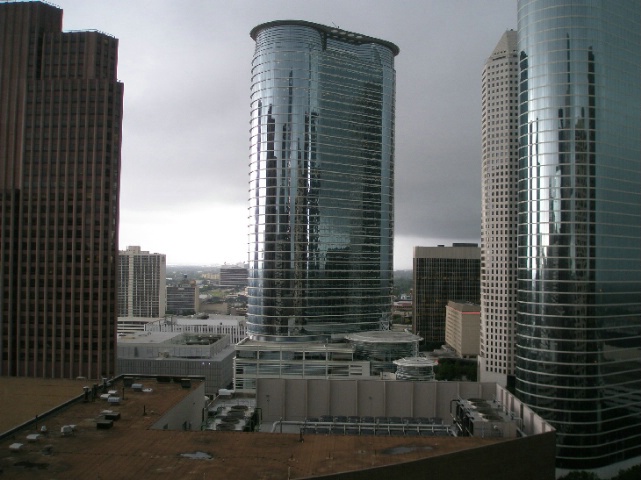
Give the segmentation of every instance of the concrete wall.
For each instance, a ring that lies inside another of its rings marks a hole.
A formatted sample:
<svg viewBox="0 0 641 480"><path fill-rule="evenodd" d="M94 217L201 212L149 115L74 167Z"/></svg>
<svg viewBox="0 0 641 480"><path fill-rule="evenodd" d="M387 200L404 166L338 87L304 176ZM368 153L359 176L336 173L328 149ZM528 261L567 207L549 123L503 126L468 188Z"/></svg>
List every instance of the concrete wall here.
<svg viewBox="0 0 641 480"><path fill-rule="evenodd" d="M256 406L262 409L264 422L272 422L282 419L288 421L303 421L307 418L328 415L336 416L441 417L444 424L451 424L451 401L460 398L482 398L486 400L497 400L502 406L503 410L515 420L519 429L526 435L537 435L554 431L555 429L509 392L495 383L463 382L431 382L385 381L376 379L257 379Z"/></svg>
<svg viewBox="0 0 641 480"><path fill-rule="evenodd" d="M393 479L414 480L435 479L456 480L555 480L555 435L553 431L544 434L520 438L485 446L411 462L339 474L313 477L318 480L387 480Z"/></svg>
<svg viewBox="0 0 641 480"><path fill-rule="evenodd" d="M263 421L270 422L278 420L301 421L308 417L317 417L321 415L425 417L441 417L446 425L451 423L450 401L460 398L480 398L499 401L507 412L521 419L522 431L528 436L509 439L490 445L402 464L327 476L313 476L317 479L386 480L393 478L408 480L418 479L477 480L553 480L555 476L555 464L556 446L554 429L506 390L494 383L460 382L421 382L387 381L367 379L353 380L259 379L257 383L256 406L263 409Z"/></svg>
<svg viewBox="0 0 641 480"><path fill-rule="evenodd" d="M156 359L134 358L117 358L117 370L119 374L130 375L153 375L186 376L192 375L205 377L205 395L215 395L220 388L227 388L233 380L233 361L235 353L233 346L228 344L227 348L212 358L200 359L186 359L176 358Z"/></svg>
<svg viewBox="0 0 641 480"><path fill-rule="evenodd" d="M181 402L167 412L157 421L152 425L151 429L184 430L200 430L203 419L205 404L205 383L201 381L192 380L191 393L184 398Z"/></svg>
<svg viewBox="0 0 641 480"><path fill-rule="evenodd" d="M298 379L257 379L256 406L263 409L263 421L272 422L280 419L296 421L302 421L308 417L317 417L321 415L425 417L441 417L445 423L450 423L450 401L459 397L465 398L476 397L491 399L496 398L496 385L491 383L463 382L430 382L384 381L373 379L352 380L348 379L318 379L314 380Z"/></svg>

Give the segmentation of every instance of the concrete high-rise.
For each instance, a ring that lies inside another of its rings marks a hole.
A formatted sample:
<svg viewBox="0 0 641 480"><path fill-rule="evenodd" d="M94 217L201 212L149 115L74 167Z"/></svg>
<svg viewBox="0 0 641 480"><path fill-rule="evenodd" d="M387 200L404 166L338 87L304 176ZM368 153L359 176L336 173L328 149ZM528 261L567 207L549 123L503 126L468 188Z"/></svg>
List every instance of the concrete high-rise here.
<svg viewBox="0 0 641 480"><path fill-rule="evenodd" d="M256 44L252 67L250 172L248 333L253 339L285 341L321 340L359 331L386 328L390 321L393 258L394 113L395 97L394 57L400 52L394 44L364 35L303 21L275 21L257 26L250 33Z"/></svg>
<svg viewBox="0 0 641 480"><path fill-rule="evenodd" d="M479 303L480 291L480 249L477 244L455 243L450 247L441 246L425 247L414 247L413 264L413 331L424 339L427 344L445 344L446 307L449 301Z"/></svg>
<svg viewBox="0 0 641 480"><path fill-rule="evenodd" d="M81 376L94 379L115 374L115 356L120 154L123 86L117 79L118 40L100 32L62 32L62 9L40 2L1 2L0 7L0 302L0 375L72 378Z"/></svg>
<svg viewBox="0 0 641 480"><path fill-rule="evenodd" d="M516 276L518 196L518 60L516 31L509 30L504 33L484 66L482 75L482 169L481 248L481 337L480 354L478 358L480 381L495 381L505 387L508 383L508 377L514 376L514 332L517 310L517 281Z"/></svg>
<svg viewBox="0 0 641 480"><path fill-rule="evenodd" d="M119 252L118 317L141 317L156 318L165 316L166 300L166 255L144 251L138 246L130 246L125 250Z"/></svg>
<svg viewBox="0 0 641 480"><path fill-rule="evenodd" d="M518 318L516 328L516 391L518 396L557 429L557 466L562 469L601 469L609 475L628 462L641 463L641 14L639 1L569 0L561 3L542 0L519 0L518 5L518 44L520 67L518 274L519 289Z"/></svg>

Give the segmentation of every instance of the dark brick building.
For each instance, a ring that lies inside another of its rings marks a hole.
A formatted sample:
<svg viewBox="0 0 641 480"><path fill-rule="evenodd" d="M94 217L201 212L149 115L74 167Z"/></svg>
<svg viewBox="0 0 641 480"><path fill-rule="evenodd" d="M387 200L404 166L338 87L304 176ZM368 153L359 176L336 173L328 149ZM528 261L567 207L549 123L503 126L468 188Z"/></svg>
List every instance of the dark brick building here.
<svg viewBox="0 0 641 480"><path fill-rule="evenodd" d="M62 32L62 9L42 2L2 2L0 9L0 375L73 378L80 376L96 378L113 374L115 369L116 301L116 271L118 255L119 186L123 84L117 80L118 39L100 32Z"/></svg>
<svg viewBox="0 0 641 480"><path fill-rule="evenodd" d="M480 303L480 248L475 244L464 244L456 243L451 247L438 246L434 247L415 247L413 262L413 331L429 343L445 343L445 330L446 308L448 301Z"/></svg>

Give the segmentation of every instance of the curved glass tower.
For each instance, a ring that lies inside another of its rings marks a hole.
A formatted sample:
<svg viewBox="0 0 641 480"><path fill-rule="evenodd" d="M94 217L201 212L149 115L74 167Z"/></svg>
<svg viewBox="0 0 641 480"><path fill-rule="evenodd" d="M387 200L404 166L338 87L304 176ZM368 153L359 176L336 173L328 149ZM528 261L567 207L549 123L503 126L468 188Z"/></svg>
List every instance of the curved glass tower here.
<svg viewBox="0 0 641 480"><path fill-rule="evenodd" d="M248 332L253 339L284 341L324 340L357 331L379 329L390 321L391 305L393 234L394 117L395 89L394 57L400 51L393 43L304 21L276 21L257 26L250 33L256 44L252 66L249 207L249 265Z"/></svg>
<svg viewBox="0 0 641 480"><path fill-rule="evenodd" d="M519 306L516 358L517 395L557 429L557 467L572 469L596 469L641 455L641 9L638 1L570 0L555 3L544 0L519 0L518 23L520 65L519 202L518 260Z"/></svg>

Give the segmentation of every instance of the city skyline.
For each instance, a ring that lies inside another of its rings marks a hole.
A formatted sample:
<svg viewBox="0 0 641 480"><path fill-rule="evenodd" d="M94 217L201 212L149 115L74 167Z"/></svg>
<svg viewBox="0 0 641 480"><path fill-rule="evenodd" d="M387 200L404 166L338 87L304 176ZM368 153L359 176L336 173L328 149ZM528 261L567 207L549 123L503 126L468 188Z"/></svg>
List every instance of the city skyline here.
<svg viewBox="0 0 641 480"><path fill-rule="evenodd" d="M253 55L254 43L248 33L254 25L278 19L300 19L362 32L397 43L402 51L397 62L395 269L412 269L412 247L480 241L480 88L477 80L487 56L488 45L494 45L500 32L516 27L516 1L506 0L479 3L433 2L377 2L374 10L368 2L274 2L267 13L255 2L242 2L217 9L217 2L143 2L63 0L56 2L64 11L64 30L95 28L120 38L119 77L126 82L123 135L120 235L120 250L132 244L167 255L167 265L247 262L247 177L249 126L246 116L250 108L248 59Z"/></svg>

